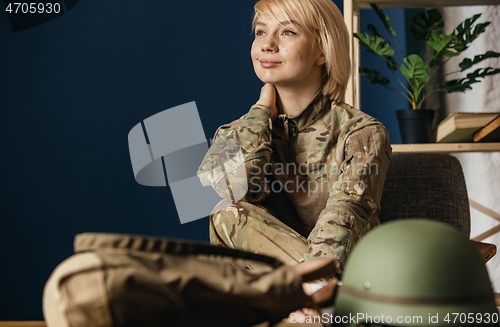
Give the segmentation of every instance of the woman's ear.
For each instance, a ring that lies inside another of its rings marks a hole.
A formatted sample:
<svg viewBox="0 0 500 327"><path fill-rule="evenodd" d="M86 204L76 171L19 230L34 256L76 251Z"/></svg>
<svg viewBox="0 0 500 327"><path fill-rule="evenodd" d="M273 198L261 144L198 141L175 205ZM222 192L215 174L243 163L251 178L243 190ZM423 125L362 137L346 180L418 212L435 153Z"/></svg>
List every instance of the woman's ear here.
<svg viewBox="0 0 500 327"><path fill-rule="evenodd" d="M321 65L325 64L326 60L325 55L322 53L320 57L317 59L316 63L317 65Z"/></svg>

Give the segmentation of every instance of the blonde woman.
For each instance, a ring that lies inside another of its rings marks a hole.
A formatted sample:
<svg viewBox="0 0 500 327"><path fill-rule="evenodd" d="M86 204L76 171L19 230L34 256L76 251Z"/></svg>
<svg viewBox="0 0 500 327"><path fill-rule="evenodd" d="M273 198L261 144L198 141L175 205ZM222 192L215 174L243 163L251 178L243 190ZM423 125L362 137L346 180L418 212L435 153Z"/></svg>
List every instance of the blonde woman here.
<svg viewBox="0 0 500 327"><path fill-rule="evenodd" d="M214 149L210 149L198 173L205 185L211 185L225 198L214 211L210 218L210 243L273 256L291 265L330 255L336 260L338 274L342 272L345 261L356 242L371 228L379 224L378 215L385 174L388 166L391 150L387 131L380 122L343 102L350 71L349 42L347 30L340 11L330 0L261 0L255 4L253 26L255 37L251 50L251 57L256 75L264 84L259 99L249 112L236 121L218 128L214 140L232 140L241 146L243 157L237 165L247 174L239 174L237 170L214 172ZM234 197L237 183L245 183L248 190L241 199Z"/></svg>

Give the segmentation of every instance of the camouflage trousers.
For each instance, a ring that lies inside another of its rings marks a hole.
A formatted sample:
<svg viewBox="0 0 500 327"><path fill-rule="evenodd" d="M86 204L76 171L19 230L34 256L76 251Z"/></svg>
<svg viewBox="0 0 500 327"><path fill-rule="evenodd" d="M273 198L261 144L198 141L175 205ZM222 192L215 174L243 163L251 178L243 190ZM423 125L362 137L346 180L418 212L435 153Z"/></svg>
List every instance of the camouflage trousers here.
<svg viewBox="0 0 500 327"><path fill-rule="evenodd" d="M210 216L210 242L214 245L221 245L226 247L233 248L266 255L274 257L287 264L293 266L305 261L304 256L309 247L307 239L302 235L284 223L261 207L245 202L237 202L227 207L227 200L223 200L214 210L215 213ZM219 211L218 208L226 207Z"/></svg>
<svg viewBox="0 0 500 327"><path fill-rule="evenodd" d="M48 327L123 327L128 326L157 327L180 326L184 327L217 326L247 327L267 321L277 323L291 312L303 307L311 300L302 289L303 275L293 268L280 262L274 258L232 249L181 241L129 235L86 233L75 237L75 254L55 268L44 289L43 304L44 317ZM259 267L253 270L242 268L250 265Z"/></svg>

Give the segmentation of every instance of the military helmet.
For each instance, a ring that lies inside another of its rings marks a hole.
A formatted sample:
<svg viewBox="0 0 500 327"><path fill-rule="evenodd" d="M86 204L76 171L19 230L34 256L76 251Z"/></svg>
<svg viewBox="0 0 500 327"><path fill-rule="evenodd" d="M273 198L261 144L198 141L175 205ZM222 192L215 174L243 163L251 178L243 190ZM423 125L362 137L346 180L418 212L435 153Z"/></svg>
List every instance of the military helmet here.
<svg viewBox="0 0 500 327"><path fill-rule="evenodd" d="M346 263L340 286L334 303L335 311L331 322L345 326L372 325L407 326L429 326L498 325L498 312L495 306L494 295L482 255L466 237L457 230L443 223L420 219L406 219L389 222L371 231L356 245Z"/></svg>

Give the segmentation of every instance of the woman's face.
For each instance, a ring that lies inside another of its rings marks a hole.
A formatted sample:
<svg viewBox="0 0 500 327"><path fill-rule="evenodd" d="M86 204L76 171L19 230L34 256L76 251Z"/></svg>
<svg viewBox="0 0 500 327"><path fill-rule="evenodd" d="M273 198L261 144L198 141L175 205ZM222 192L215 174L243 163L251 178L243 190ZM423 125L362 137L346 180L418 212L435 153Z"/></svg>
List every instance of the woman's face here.
<svg viewBox="0 0 500 327"><path fill-rule="evenodd" d="M270 83L277 86L290 87L298 87L312 83L321 83L322 77L322 65L324 62L324 57L312 37L297 19L291 18L291 23L280 11L276 9L272 11L278 21L271 17L261 15L258 20L255 30L255 38L252 45L251 54L254 67L257 77L265 83Z"/></svg>

